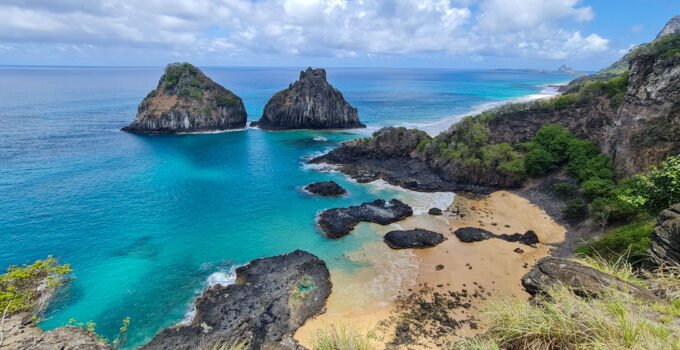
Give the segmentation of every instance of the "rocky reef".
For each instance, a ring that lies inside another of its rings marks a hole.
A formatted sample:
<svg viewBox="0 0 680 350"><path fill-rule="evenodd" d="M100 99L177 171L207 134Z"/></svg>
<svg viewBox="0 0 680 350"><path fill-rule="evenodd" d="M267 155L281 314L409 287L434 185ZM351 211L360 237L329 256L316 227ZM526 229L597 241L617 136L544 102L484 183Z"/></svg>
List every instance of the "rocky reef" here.
<svg viewBox="0 0 680 350"><path fill-rule="evenodd" d="M577 295L593 297L601 295L611 288L634 295L636 297L645 300L656 300L656 296L647 290L621 280L611 275L602 272L569 259L553 257L545 257L537 262L537 264L522 279L522 284L524 288L529 294L534 295L545 292L550 288L557 285L563 285L574 291Z"/></svg>
<svg viewBox="0 0 680 350"><path fill-rule="evenodd" d="M321 163L338 164L343 173L347 174L359 182L365 183L381 179L395 185L414 190L423 191L471 191L485 193L492 189L488 186L479 186L473 183L459 181L457 175L466 176L463 171L451 168L452 172L446 172L435 167L431 167L426 160L419 156L417 150L418 145L431 139L424 131L399 127L387 127L376 132L372 138L354 140L344 143L339 147L324 155L310 160L311 163Z"/></svg>
<svg viewBox="0 0 680 350"><path fill-rule="evenodd" d="M651 246L649 250L649 255L652 262L656 265L662 265L666 264L675 265L680 265L680 203L677 203L659 214L655 228L650 237Z"/></svg>
<svg viewBox="0 0 680 350"><path fill-rule="evenodd" d="M426 248L433 247L443 242L446 238L440 233L422 229L415 229L411 230L397 230L388 232L384 237L384 241L390 248L395 249L420 248Z"/></svg>
<svg viewBox="0 0 680 350"><path fill-rule="evenodd" d="M351 106L344 98L342 93L328 83L325 70L308 68L300 73L300 78L286 89L275 94L266 105L261 119L253 124L263 129L275 130L294 129L337 129L360 128L366 127L359 121L357 109Z"/></svg>
<svg viewBox="0 0 680 350"><path fill-rule="evenodd" d="M26 337L21 340L19 344L6 343L9 349L13 348L18 349L45 350L113 350L113 347L97 338L96 334L80 327L72 327L66 326L45 332L36 329L34 332L23 333ZM20 328L17 332L24 332Z"/></svg>
<svg viewBox="0 0 680 350"><path fill-rule="evenodd" d="M313 183L304 187L305 190L310 193L322 196L337 196L345 194L347 191L334 181L330 180L331 181L326 181Z"/></svg>
<svg viewBox="0 0 680 350"><path fill-rule="evenodd" d="M458 228L454 233L461 242L468 243L483 241L491 238L500 239L509 242L515 242L534 247L539 241L537 234L532 229L522 234L518 233L510 234L495 234L489 231L480 228L472 227Z"/></svg>
<svg viewBox="0 0 680 350"><path fill-rule="evenodd" d="M228 286L215 286L205 291L195 302L196 314L191 324L172 327L163 330L141 349L174 349L221 348L220 345L243 345L245 349L253 350L266 349L303 349L291 336L308 319L317 315L324 311L326 301L331 291L330 275L325 263L313 255L303 251L298 250L289 254L254 260L247 265L236 269L237 278L236 283Z"/></svg>
<svg viewBox="0 0 680 350"><path fill-rule="evenodd" d="M389 205L382 199L378 199L372 202L363 203L358 206L353 206L346 208L337 208L325 210L320 214L317 222L327 237L332 238L339 238L349 234L358 223L362 221L376 223L382 225L387 225L413 215L413 211L411 207L396 199L389 200Z"/></svg>
<svg viewBox="0 0 680 350"><path fill-rule="evenodd" d="M121 130L137 133L159 134L216 131L241 128L245 127L247 118L245 108L241 99L233 93L213 81L198 68L188 63L176 63L168 65L155 90L151 91L139 105L137 115L133 122Z"/></svg>

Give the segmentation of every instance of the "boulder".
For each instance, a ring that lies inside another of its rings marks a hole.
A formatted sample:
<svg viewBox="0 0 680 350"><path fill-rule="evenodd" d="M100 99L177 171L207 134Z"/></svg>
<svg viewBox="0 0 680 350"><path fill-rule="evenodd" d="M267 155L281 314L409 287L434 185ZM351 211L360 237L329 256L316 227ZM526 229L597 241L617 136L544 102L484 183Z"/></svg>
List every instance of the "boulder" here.
<svg viewBox="0 0 680 350"><path fill-rule="evenodd" d="M656 265L662 265L666 264L675 265L680 265L680 203L678 203L664 210L659 214L655 228L650 237L651 245L649 250L650 260Z"/></svg>
<svg viewBox="0 0 680 350"><path fill-rule="evenodd" d="M308 69L301 72L299 80L292 84L287 88L277 93L267 102L261 119L254 124L260 128L273 130L294 129L336 129L359 128L366 127L359 121L357 109L351 106L344 98L341 92L336 89L327 82L325 69Z"/></svg>
<svg viewBox="0 0 680 350"><path fill-rule="evenodd" d="M313 183L303 188L310 193L322 196L337 196L345 194L347 191L335 182L335 181L329 180L331 181L326 181Z"/></svg>
<svg viewBox="0 0 680 350"><path fill-rule="evenodd" d="M137 133L159 134L216 131L241 128L245 127L247 118L245 108L241 99L230 91L211 80L198 68L188 63L177 63L168 65L155 90L151 91L139 105L136 120L121 130Z"/></svg>
<svg viewBox="0 0 680 350"><path fill-rule="evenodd" d="M382 225L387 225L413 215L412 208L406 204L396 199L390 200L388 206L384 199L379 199L372 202L363 203L358 206L353 206L346 208L337 208L325 210L319 215L318 224L328 238L339 238L349 234L352 229L361 221L376 223Z"/></svg>
<svg viewBox="0 0 680 350"><path fill-rule="evenodd" d="M477 242L493 238L500 239L509 242L516 242L533 247L540 242L537 235L532 229L523 234L518 233L510 234L502 234L498 235L484 229L472 227L458 228L454 233L459 240L466 243Z"/></svg>
<svg viewBox="0 0 680 350"><path fill-rule="evenodd" d="M522 278L522 284L524 288L529 294L533 295L544 293L551 287L560 284L572 289L577 295L591 297L596 297L601 295L611 288L632 294L636 297L647 300L655 300L656 298L653 294L645 289L632 285L613 276L602 272L569 259L554 257L545 257L538 261L536 265Z"/></svg>
<svg viewBox="0 0 680 350"><path fill-rule="evenodd" d="M429 215L433 215L438 216L442 215L442 210L438 208L434 207L432 208L430 208L428 212Z"/></svg>
<svg viewBox="0 0 680 350"><path fill-rule="evenodd" d="M304 324L306 320L323 312L325 308L325 303L331 291L330 275L325 263L313 255L303 251L298 250L289 254L254 260L247 265L236 269L237 278L235 284L224 286L215 286L205 291L195 302L196 314L191 324L171 327L163 330L141 349L186 349L211 348L216 344L244 344L246 349L252 350L267 349L302 349L292 337L296 330Z"/></svg>
<svg viewBox="0 0 680 350"><path fill-rule="evenodd" d="M420 248L426 248L433 247L443 242L446 238L440 233L422 229L416 229L412 230L397 230L388 232L384 237L384 241L390 248L395 249Z"/></svg>

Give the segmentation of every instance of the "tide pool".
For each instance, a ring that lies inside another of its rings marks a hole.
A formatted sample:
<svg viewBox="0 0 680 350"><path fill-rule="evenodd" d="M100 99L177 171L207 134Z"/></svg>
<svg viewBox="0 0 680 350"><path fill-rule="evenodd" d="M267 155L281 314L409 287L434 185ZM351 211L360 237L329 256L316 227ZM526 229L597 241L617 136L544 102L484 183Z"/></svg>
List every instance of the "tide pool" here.
<svg viewBox="0 0 680 350"><path fill-rule="evenodd" d="M124 317L131 317L129 345L141 345L162 328L180 322L190 310L190 302L207 284L208 277L258 258L303 249L321 257L333 268L348 272L365 267L349 260L345 254L380 238L363 228L339 240L326 240L315 226L316 213L326 208L353 205L378 198L404 198L404 192L389 186L360 185L337 173L320 172L304 164L304 159L385 125L424 124L463 113L481 105L538 93L543 85L568 81L569 76L526 72L469 71L413 69L328 69L328 79L359 111L360 119L370 127L366 131L303 131L267 132L255 129L203 135L159 136L131 135L118 130L134 119L138 102L157 84L163 68L118 68L0 67L0 188L0 269L52 255L73 266L75 279L60 294L40 326L47 329L64 325L71 319L97 322L97 332L108 338L114 338ZM204 73L243 98L250 121L258 119L268 98L298 78L299 68L226 68L206 67ZM300 190L305 184L331 178L349 190L349 195L338 198L313 197Z"/></svg>

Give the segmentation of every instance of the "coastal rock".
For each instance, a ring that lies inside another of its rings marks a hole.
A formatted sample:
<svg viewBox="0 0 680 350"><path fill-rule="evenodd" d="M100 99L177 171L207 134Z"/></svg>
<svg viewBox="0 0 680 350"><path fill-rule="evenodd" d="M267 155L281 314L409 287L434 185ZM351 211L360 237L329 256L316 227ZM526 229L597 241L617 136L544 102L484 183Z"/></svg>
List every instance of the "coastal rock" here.
<svg viewBox="0 0 680 350"><path fill-rule="evenodd" d="M388 232L384 237L384 241L390 248L395 249L418 248L426 248L433 247L443 242L446 238L440 233L422 229L416 229L412 230L397 230Z"/></svg>
<svg viewBox="0 0 680 350"><path fill-rule="evenodd" d="M337 196L345 194L347 191L339 185L334 181L330 180L330 181L317 182L306 186L304 189L309 192L315 194L323 196Z"/></svg>
<svg viewBox="0 0 680 350"><path fill-rule="evenodd" d="M434 207L432 208L430 208L428 212L429 215L433 215L438 216L442 215L442 210L438 208Z"/></svg>
<svg viewBox="0 0 680 350"><path fill-rule="evenodd" d="M113 347L103 342L97 338L96 334L80 327L70 327L66 326L45 332L40 331L37 336L25 338L18 346L17 349L46 350L113 350Z"/></svg>
<svg viewBox="0 0 680 350"><path fill-rule="evenodd" d="M217 131L240 128L244 128L246 124L246 111L241 99L230 91L214 82L209 78L198 68L188 63L177 63L168 65L155 90L151 91L139 105L136 120L121 130L137 133L161 134L174 133Z"/></svg>
<svg viewBox="0 0 680 350"><path fill-rule="evenodd" d="M411 207L396 199L389 200L389 205L382 199L378 199L372 202L364 203L358 206L353 206L346 208L337 208L325 210L319 215L318 224L328 238L339 238L349 234L352 229L361 221L376 223L382 225L387 225L413 215L413 211Z"/></svg>
<svg viewBox="0 0 680 350"><path fill-rule="evenodd" d="M509 242L516 242L533 247L540 242L537 235L532 229L522 234L518 233L510 234L502 234L498 235L484 229L472 227L458 228L454 233L461 242L468 243L477 242L493 238L503 240Z"/></svg>
<svg viewBox="0 0 680 350"><path fill-rule="evenodd" d="M614 289L632 294L636 297L647 300L656 300L655 296L651 292L623 281L611 275L599 271L571 260L563 258L551 257L545 257L538 261L536 265L522 278L522 285L527 292L532 295L543 293L553 286L561 284L571 289L578 295L592 297L601 295L609 289Z"/></svg>
<svg viewBox="0 0 680 350"><path fill-rule="evenodd" d="M252 350L267 349L302 349L292 337L293 333L308 319L322 313L331 290L330 275L325 263L316 257L306 252L298 250L289 254L254 260L247 265L236 269L237 278L235 284L224 286L215 286L205 291L195 302L196 314L190 325L175 326L163 330L141 349L194 349L222 344L244 344L246 349Z"/></svg>
<svg viewBox="0 0 680 350"><path fill-rule="evenodd" d="M441 172L436 168L431 167L427 162L416 156L417 147L420 143L432 139L423 131L398 127L387 127L379 130L369 139L359 139L346 142L339 147L324 155L312 159L309 163L326 163L340 165L340 170L359 182L365 183L381 179L391 184L414 190L430 192L437 191L467 191L481 193L490 193L490 187L482 186L456 180L455 174Z"/></svg>
<svg viewBox="0 0 680 350"><path fill-rule="evenodd" d="M649 252L652 262L656 265L670 264L675 266L680 265L680 203L678 203L664 210L659 214L655 228L650 237L651 245Z"/></svg>
<svg viewBox="0 0 680 350"><path fill-rule="evenodd" d="M255 125L263 129L277 130L288 129L333 129L362 128L366 126L359 121L357 110L346 101L341 93L327 82L325 69L308 69L301 72L299 80L292 84L287 88L275 94L266 105L261 119Z"/></svg>

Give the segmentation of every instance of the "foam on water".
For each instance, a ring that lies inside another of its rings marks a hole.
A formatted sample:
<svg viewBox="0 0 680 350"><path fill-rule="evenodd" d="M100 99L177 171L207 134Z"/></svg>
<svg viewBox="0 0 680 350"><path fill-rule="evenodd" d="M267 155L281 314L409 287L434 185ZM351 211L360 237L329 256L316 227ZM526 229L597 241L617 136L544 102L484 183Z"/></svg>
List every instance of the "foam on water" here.
<svg viewBox="0 0 680 350"><path fill-rule="evenodd" d="M377 195L386 190L399 192L398 198L413 208L414 215L422 215L427 213L431 207L436 207L444 210L451 205L456 194L452 192L419 192L406 189L391 184L379 178L378 180L368 183L368 191Z"/></svg>
<svg viewBox="0 0 680 350"><path fill-rule="evenodd" d="M217 285L222 286L227 286L236 283L236 270L239 266L235 266L227 270L220 270L213 273L208 276L206 280L206 287L197 294L201 294L205 290ZM195 303L192 301L188 307L189 309L179 324L184 325L189 325L193 320L196 314Z"/></svg>

